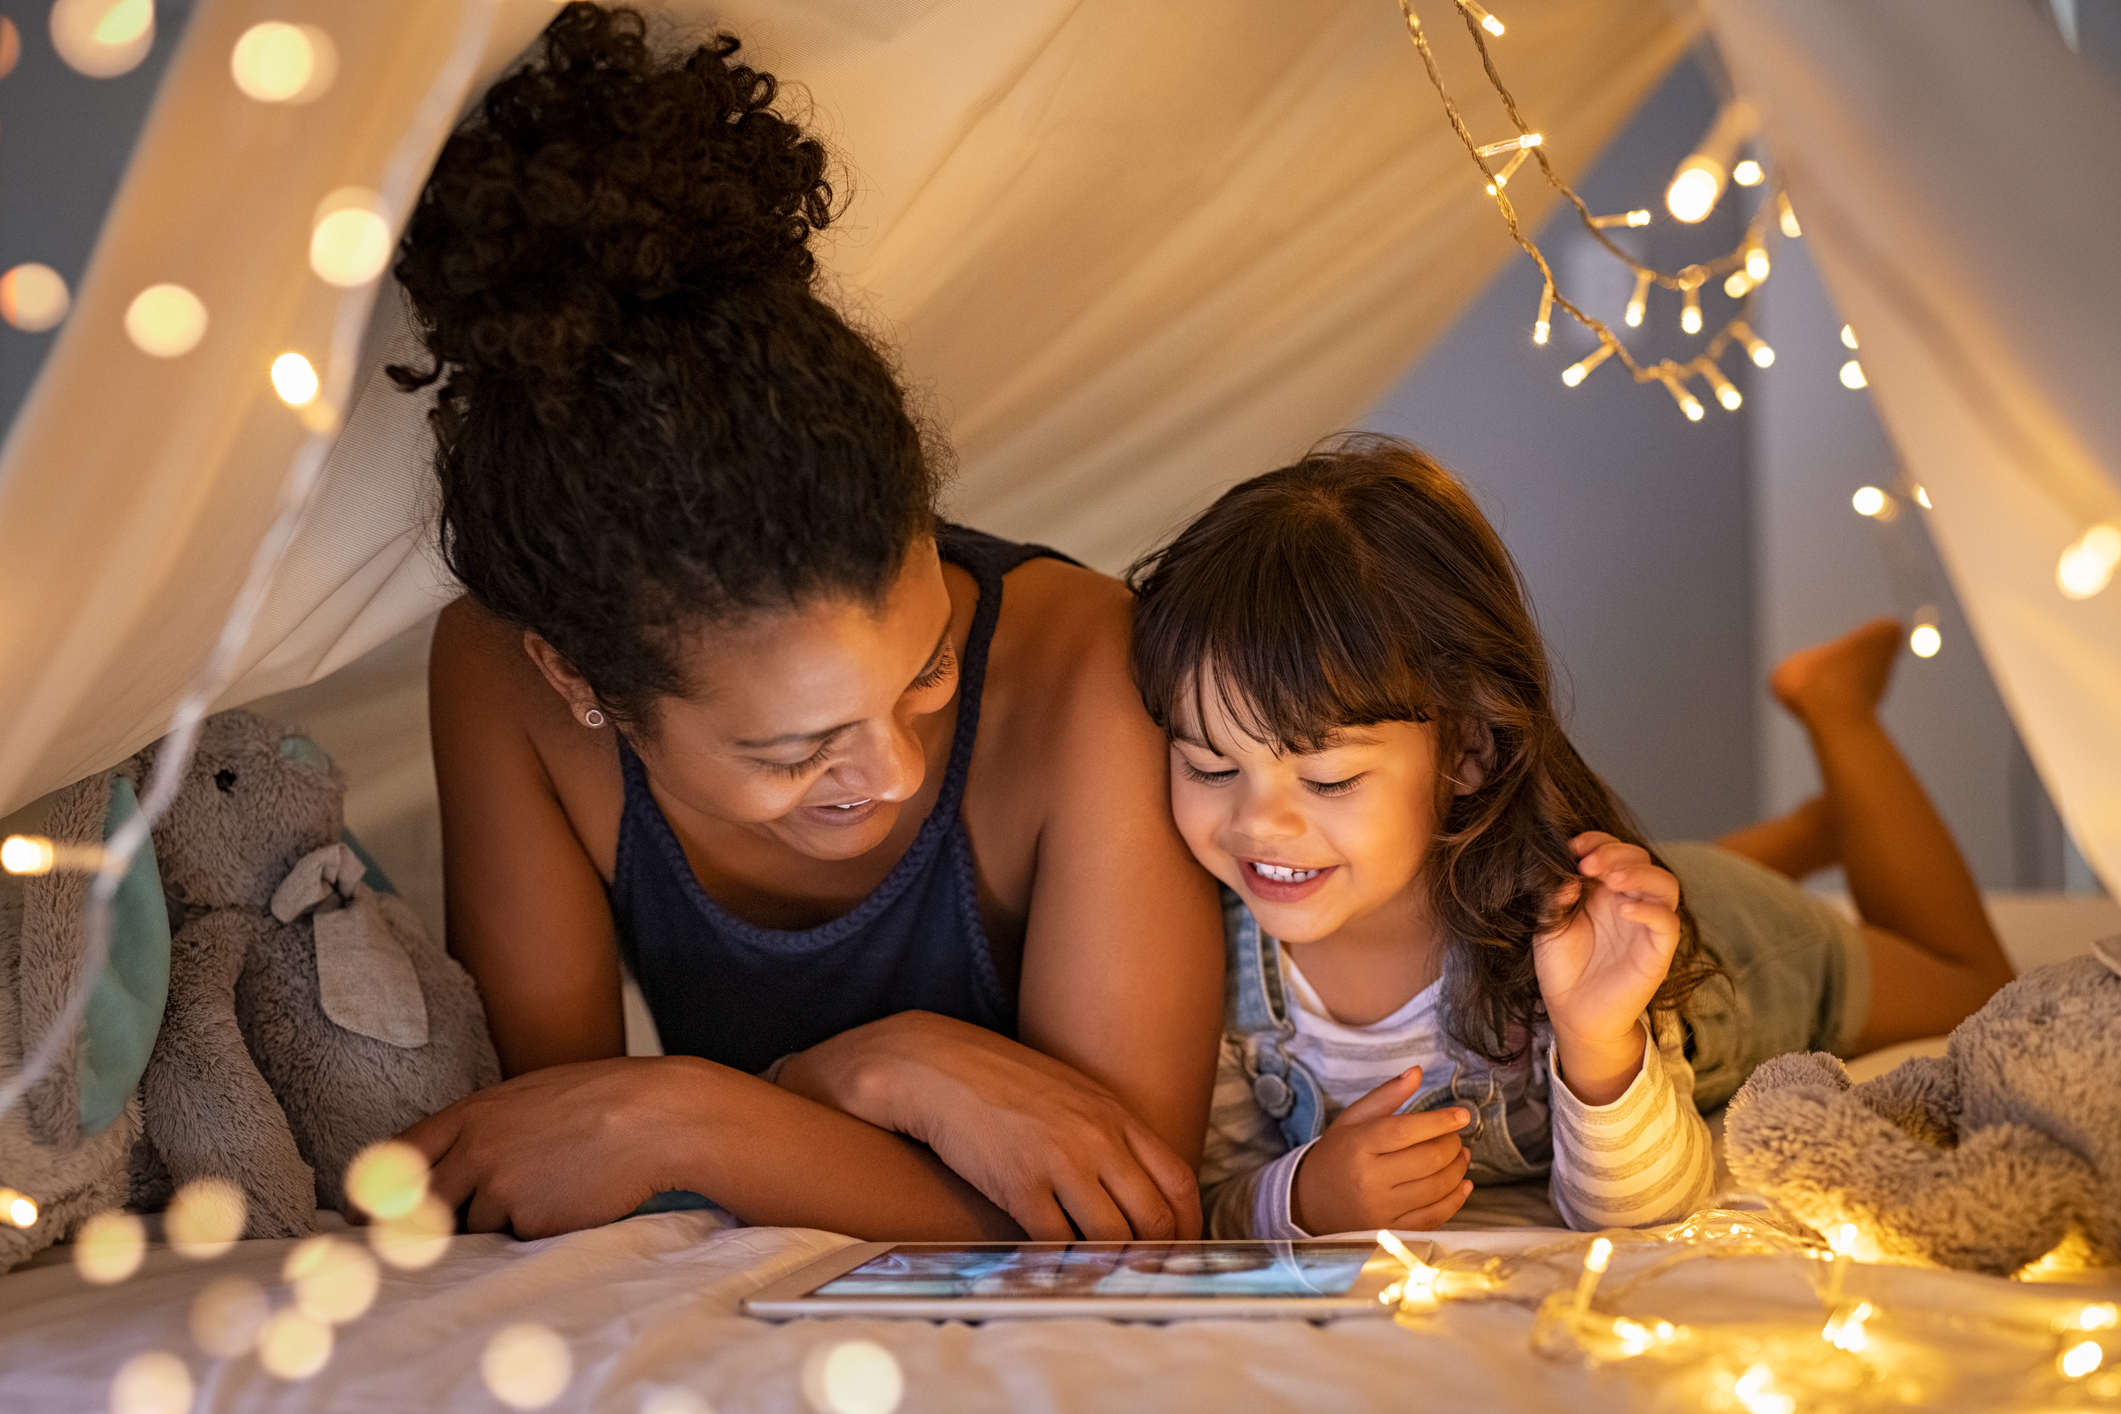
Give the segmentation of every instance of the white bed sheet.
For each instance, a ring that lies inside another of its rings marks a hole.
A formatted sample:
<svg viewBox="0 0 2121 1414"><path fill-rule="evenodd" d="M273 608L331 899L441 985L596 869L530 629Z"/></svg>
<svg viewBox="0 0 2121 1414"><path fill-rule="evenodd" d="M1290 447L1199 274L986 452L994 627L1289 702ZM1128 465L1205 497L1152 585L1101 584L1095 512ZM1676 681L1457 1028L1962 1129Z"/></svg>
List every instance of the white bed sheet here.
<svg viewBox="0 0 2121 1414"><path fill-rule="evenodd" d="M705 1399L718 1414L806 1410L798 1373L810 1349L860 1335L888 1346L903 1366L907 1411L1278 1410L1569 1410L1577 1414L1645 1407L1646 1389L1615 1373L1592 1374L1543 1361L1528 1350L1529 1313L1504 1304L1453 1304L1417 1331L1376 1318L1335 1323L1208 1321L1153 1327L1082 1321L967 1324L875 1321L756 1322L735 1314L740 1297L848 1240L811 1230L724 1227L709 1212L661 1214L541 1242L466 1236L426 1272L388 1272L370 1313L340 1330L334 1357L317 1376L292 1384L267 1376L254 1358L211 1361L191 1346L186 1317L194 1294L215 1276L244 1275L274 1291L290 1241L247 1241L219 1260L198 1263L156 1247L136 1276L115 1287L88 1287L61 1258L0 1278L0 1410L108 1410L113 1372L132 1355L159 1348L184 1357L197 1384L196 1411L314 1411L499 1410L478 1373L486 1341L509 1322L539 1321L567 1341L574 1374L552 1409L635 1414L658 1388L675 1385ZM1757 1316L1812 1304L1797 1258L1694 1263L1688 1310L1716 1303ZM1970 1311L2043 1297L1984 1277L1865 1269L1882 1281L1925 1284L1924 1304ZM1553 1235L1523 1231L1434 1235L1448 1245L1504 1250ZM1993 1388L1961 1407L1993 1407Z"/></svg>

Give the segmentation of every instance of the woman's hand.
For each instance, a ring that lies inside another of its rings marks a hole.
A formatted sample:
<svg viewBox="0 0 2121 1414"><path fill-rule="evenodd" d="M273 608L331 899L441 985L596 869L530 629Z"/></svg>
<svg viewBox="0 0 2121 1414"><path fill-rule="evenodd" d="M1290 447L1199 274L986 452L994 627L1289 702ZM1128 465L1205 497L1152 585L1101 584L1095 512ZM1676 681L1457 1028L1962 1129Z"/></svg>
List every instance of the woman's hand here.
<svg viewBox="0 0 2121 1414"><path fill-rule="evenodd" d="M1639 1070L1645 1042L1640 1018L1666 977L1680 937L1678 880L1653 862L1646 850L1602 832L1589 832L1570 840L1582 878L1556 896L1557 911L1582 903L1562 925L1534 940L1535 966L1565 1081L1580 1099L1596 1106L1619 1099Z"/></svg>
<svg viewBox="0 0 2121 1414"><path fill-rule="evenodd" d="M927 1012L906 1012L860 1027L791 1057L778 1072L779 1085L880 1127L917 1139L1018 1223L1033 1240L1197 1239L1202 1227L1195 1176L1161 1139L1108 1091L1057 1060L982 1028Z"/></svg>

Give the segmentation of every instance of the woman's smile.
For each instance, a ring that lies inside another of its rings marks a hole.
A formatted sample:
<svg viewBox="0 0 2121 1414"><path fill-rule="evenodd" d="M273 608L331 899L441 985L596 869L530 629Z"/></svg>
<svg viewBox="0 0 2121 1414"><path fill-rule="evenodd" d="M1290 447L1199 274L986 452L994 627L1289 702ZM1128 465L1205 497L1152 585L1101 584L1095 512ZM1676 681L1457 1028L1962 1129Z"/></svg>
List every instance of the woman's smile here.
<svg viewBox="0 0 2121 1414"><path fill-rule="evenodd" d="M796 814L808 822L832 828L844 828L865 824L887 803L875 798L863 798L843 803L797 807Z"/></svg>

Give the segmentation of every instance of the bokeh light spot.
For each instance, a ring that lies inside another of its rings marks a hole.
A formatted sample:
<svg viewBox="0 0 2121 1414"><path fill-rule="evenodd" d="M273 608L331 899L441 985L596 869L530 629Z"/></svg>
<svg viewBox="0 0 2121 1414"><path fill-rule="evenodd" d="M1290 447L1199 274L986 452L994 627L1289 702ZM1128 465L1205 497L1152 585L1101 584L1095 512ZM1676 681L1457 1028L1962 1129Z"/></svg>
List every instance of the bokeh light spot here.
<svg viewBox="0 0 2121 1414"><path fill-rule="evenodd" d="M712 1406L705 1398L690 1390L675 1386L660 1386L649 1390L642 1399L637 1414L716 1414Z"/></svg>
<svg viewBox="0 0 2121 1414"><path fill-rule="evenodd" d="M193 1404L194 1386L188 1367L182 1359L166 1351L149 1351L133 1356L120 1366L112 1382L110 1400L111 1414L189 1414Z"/></svg>
<svg viewBox="0 0 2121 1414"><path fill-rule="evenodd" d="M21 1229L26 1229L34 1225L39 1217L38 1205L30 1196L12 1188L0 1186L0 1221Z"/></svg>
<svg viewBox="0 0 2121 1414"><path fill-rule="evenodd" d="M293 1307L274 1312L263 1325L258 1342L258 1357L261 1365L276 1378L289 1381L305 1379L323 1368L330 1358L333 1346L332 1327Z"/></svg>
<svg viewBox="0 0 2121 1414"><path fill-rule="evenodd" d="M203 1353L230 1360L248 1354L255 1346L270 1312L269 1301L259 1284L241 1277L221 1277L202 1288L194 1299L189 1316L189 1330L195 1344Z"/></svg>
<svg viewBox="0 0 2121 1414"><path fill-rule="evenodd" d="M346 1173L346 1194L366 1213L377 1219L399 1219L413 1213L427 1195L429 1165L420 1151L400 1140L386 1140L364 1147L349 1164Z"/></svg>
<svg viewBox="0 0 2121 1414"><path fill-rule="evenodd" d="M0 16L0 79L6 78L13 70L19 60L21 47L19 31L12 20L5 16Z"/></svg>
<svg viewBox="0 0 2121 1414"><path fill-rule="evenodd" d="M189 1182L178 1189L165 1214L165 1232L172 1247L183 1255L201 1261L225 1254L243 1234L248 1202L242 1189L227 1179L211 1177Z"/></svg>
<svg viewBox="0 0 2121 1414"><path fill-rule="evenodd" d="M127 309L124 322L129 339L143 352L158 358L174 358L190 352L204 337L208 323L207 310L197 296L183 286L165 283L148 287L138 294Z"/></svg>
<svg viewBox="0 0 2121 1414"><path fill-rule="evenodd" d="M313 400L319 389L319 379L312 365L302 354L290 352L276 358L270 367L270 379L277 395L290 406L301 407Z"/></svg>
<svg viewBox="0 0 2121 1414"><path fill-rule="evenodd" d="M50 12L50 32L54 48L69 66L88 77L108 79L133 70L151 51L155 36L153 0L56 0Z"/></svg>
<svg viewBox="0 0 2121 1414"><path fill-rule="evenodd" d="M370 1247L383 1262L403 1270L419 1270L431 1266L447 1252L455 1227L454 1213L438 1199L430 1195L421 1199L412 1212L400 1218L378 1220L368 1228Z"/></svg>
<svg viewBox="0 0 2121 1414"><path fill-rule="evenodd" d="M320 279L342 288L355 288L379 277L388 263L394 244L389 225L377 210L381 198L362 188L342 188L320 203L312 235L309 258L312 270Z"/></svg>
<svg viewBox="0 0 2121 1414"><path fill-rule="evenodd" d="M318 27L270 21L250 26L231 49L231 75L239 90L254 100L269 103L307 103L327 92L336 76L336 51L327 33Z"/></svg>
<svg viewBox="0 0 2121 1414"><path fill-rule="evenodd" d="M75 1268L83 1280L96 1285L116 1284L132 1276L145 1257L145 1226L137 1215L113 1210L92 1216L77 1231L72 1245Z"/></svg>
<svg viewBox="0 0 2121 1414"><path fill-rule="evenodd" d="M357 1247L324 1234L305 1239L292 1250L283 1268L283 1278L292 1285L297 1306L310 1317L336 1326L356 1319L368 1310L377 1293L380 1275L374 1259Z"/></svg>
<svg viewBox="0 0 2121 1414"><path fill-rule="evenodd" d="M65 280L51 267L36 261L15 265L0 277L0 317L15 328L32 333L45 331L59 324L69 311L71 299Z"/></svg>
<svg viewBox="0 0 2121 1414"><path fill-rule="evenodd" d="M813 1348L804 1362L802 1385L805 1396L817 1414L894 1414L904 1395L904 1379L898 1362L888 1349L873 1341L854 1340Z"/></svg>
<svg viewBox="0 0 2121 1414"><path fill-rule="evenodd" d="M1941 632L1936 626L1929 624L1918 624L1911 630L1909 642L1911 651L1918 657L1929 658L1936 656L1941 649L1942 643Z"/></svg>
<svg viewBox="0 0 2121 1414"><path fill-rule="evenodd" d="M519 1410L535 1410L553 1402L563 1392L572 1374L571 1357L563 1340L547 1327L534 1323L518 1323L503 1328L490 1339L481 1357L481 1374L487 1388L500 1402Z"/></svg>

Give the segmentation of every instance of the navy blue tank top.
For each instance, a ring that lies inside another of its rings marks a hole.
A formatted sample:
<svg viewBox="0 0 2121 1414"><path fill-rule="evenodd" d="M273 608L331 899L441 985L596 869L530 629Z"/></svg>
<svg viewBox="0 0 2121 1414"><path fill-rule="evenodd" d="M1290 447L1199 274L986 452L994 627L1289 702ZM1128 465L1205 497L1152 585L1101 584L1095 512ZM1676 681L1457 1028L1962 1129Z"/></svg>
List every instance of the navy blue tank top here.
<svg viewBox="0 0 2121 1414"><path fill-rule="evenodd" d="M862 1024L907 1010L928 1010L1013 1036L1017 1006L997 975L979 911L970 841L961 817L962 796L978 727L988 650L999 617L1005 573L1032 557L1067 558L1043 547L1021 545L945 524L937 534L940 557L971 572L979 597L960 667L958 714L940 795L906 852L877 888L847 913L813 929L765 929L735 917L708 896L651 792L643 763L620 737L624 800L613 879L608 892L622 955L645 996L666 1053L698 1056L754 1074L787 1055Z"/></svg>

